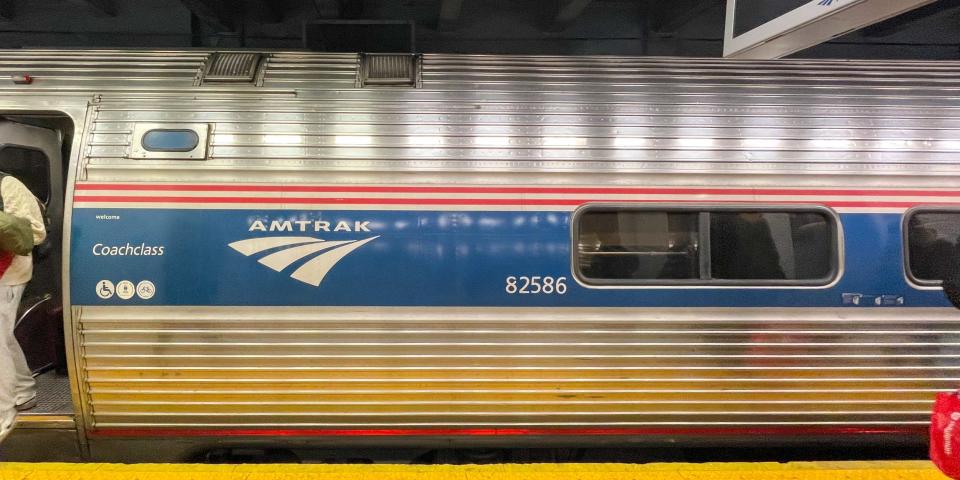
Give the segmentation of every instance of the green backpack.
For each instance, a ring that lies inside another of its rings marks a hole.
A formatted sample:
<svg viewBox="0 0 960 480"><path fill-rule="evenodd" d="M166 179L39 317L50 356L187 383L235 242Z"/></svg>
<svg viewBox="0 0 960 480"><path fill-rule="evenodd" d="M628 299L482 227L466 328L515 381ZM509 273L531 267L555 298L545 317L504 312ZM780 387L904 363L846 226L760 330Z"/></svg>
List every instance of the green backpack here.
<svg viewBox="0 0 960 480"><path fill-rule="evenodd" d="M34 247L33 234L31 226L28 220L3 212L3 205L2 192L0 192L0 252L12 252L17 255L27 255L31 253ZM0 183L8 175L0 173Z"/></svg>
<svg viewBox="0 0 960 480"><path fill-rule="evenodd" d="M5 212L0 212L0 251L5 252L12 252L17 255L27 255L31 253L34 246L32 229L29 221L9 214Z"/></svg>

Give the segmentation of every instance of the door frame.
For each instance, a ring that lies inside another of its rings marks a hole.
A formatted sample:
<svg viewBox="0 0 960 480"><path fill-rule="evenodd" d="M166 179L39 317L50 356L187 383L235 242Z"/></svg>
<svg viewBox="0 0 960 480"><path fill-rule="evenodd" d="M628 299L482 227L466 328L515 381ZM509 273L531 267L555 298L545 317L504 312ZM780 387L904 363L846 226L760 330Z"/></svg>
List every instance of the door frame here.
<svg viewBox="0 0 960 480"><path fill-rule="evenodd" d="M15 117L58 117L69 121L72 126L72 137L66 145L66 133L10 121L20 127L44 130L57 135L59 147L54 156L62 162L55 168L51 168L51 175L57 174L60 178L59 188L55 188L52 184L48 207L56 202L60 221L53 221L59 233L61 245L57 252L60 256L60 275L59 292L63 310L64 339L66 360L73 411L73 417L68 427L57 422L43 426L49 428L74 430L81 456L89 458L89 445L86 433L86 422L89 417L79 375L81 344L74 327L76 315L71 306L69 285L72 201L77 173L77 166L86 142L85 133L90 117L95 110L90 98L64 97L58 98L2 97L0 101L0 114ZM41 148L53 164L52 154Z"/></svg>

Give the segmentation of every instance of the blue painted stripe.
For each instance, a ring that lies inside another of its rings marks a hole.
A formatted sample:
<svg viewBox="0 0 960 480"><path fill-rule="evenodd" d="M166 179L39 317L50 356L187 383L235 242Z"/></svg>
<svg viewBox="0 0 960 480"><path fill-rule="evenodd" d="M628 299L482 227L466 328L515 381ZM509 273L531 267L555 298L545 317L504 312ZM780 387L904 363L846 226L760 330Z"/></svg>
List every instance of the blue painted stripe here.
<svg viewBox="0 0 960 480"><path fill-rule="evenodd" d="M939 291L919 290L908 285L903 274L899 214L841 214L846 246L845 274L835 286L826 289L650 288L612 290L585 288L574 282L570 269L570 213L563 212L339 211L128 209L78 208L74 210L71 261L72 300L75 305L151 305L452 306L769 307L840 307L843 293L904 296L905 306L949 306ZM308 254L278 273L256 261L277 248L248 257L228 244L250 238L283 235L312 237L335 242L379 237L342 256L316 287L291 278L292 273L316 257ZM568 290L564 295L509 295L504 288L507 276L538 276L565 277ZM153 281L157 291L151 299L100 298L96 292L99 281ZM301 220L308 232L249 232L252 221ZM141 246L163 248L163 255L95 255L97 244L100 252L113 247L143 253ZM313 232L314 222L330 222L331 229L341 222L352 229L363 224L369 231Z"/></svg>

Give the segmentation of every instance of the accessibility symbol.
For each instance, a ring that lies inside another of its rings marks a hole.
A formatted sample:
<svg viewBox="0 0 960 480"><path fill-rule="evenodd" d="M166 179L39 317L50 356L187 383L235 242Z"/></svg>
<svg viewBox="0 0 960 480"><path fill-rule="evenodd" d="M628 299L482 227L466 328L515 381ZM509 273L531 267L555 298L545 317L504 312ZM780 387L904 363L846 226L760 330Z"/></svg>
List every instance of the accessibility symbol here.
<svg viewBox="0 0 960 480"><path fill-rule="evenodd" d="M108 299L114 296L115 290L115 286L111 281L107 280L101 280L97 285L96 290L96 294L102 299Z"/></svg>

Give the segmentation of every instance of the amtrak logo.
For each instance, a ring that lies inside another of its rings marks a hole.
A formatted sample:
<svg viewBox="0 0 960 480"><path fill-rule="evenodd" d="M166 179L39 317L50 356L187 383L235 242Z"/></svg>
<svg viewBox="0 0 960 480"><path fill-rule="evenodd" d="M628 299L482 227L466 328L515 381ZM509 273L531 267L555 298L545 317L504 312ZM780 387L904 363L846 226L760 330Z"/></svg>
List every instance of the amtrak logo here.
<svg viewBox="0 0 960 480"><path fill-rule="evenodd" d="M839 4L841 0L820 0L817 5L826 6L830 6L834 4L835 3Z"/></svg>
<svg viewBox="0 0 960 480"><path fill-rule="evenodd" d="M265 237L242 240L227 245L247 257L271 250L279 249L260 258L258 262L276 271L281 272L300 260L312 256L309 260L291 273L291 278L313 286L319 286L330 270L348 254L379 237L379 235L360 240L328 241L318 238L302 236L285 236Z"/></svg>

